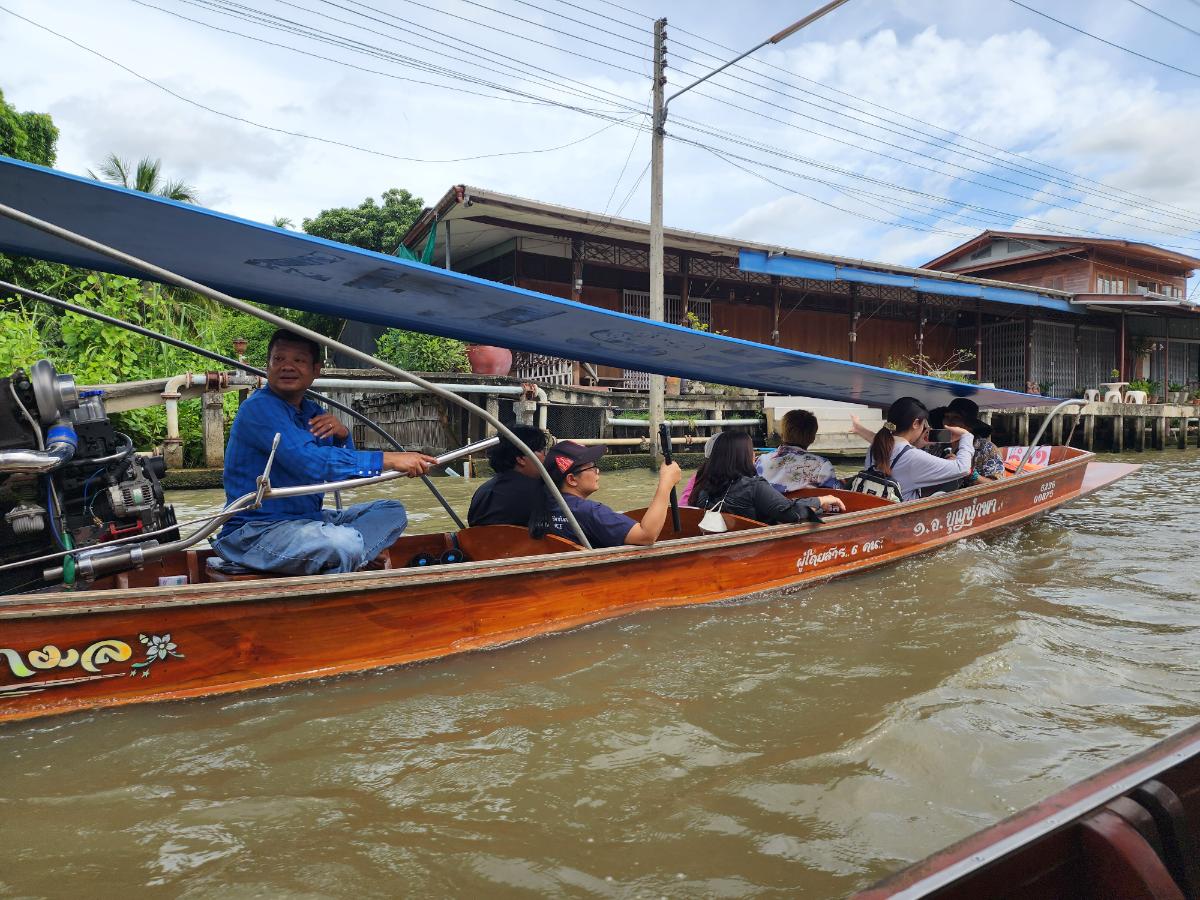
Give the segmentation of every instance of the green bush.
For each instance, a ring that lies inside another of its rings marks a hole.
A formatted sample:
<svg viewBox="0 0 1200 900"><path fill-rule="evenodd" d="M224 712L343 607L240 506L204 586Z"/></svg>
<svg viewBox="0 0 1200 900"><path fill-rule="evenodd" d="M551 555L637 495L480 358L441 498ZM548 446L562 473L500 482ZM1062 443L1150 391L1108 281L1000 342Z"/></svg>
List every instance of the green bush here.
<svg viewBox="0 0 1200 900"><path fill-rule="evenodd" d="M465 343L458 340L391 328L377 340L377 357L406 370L420 372L465 372L470 370Z"/></svg>

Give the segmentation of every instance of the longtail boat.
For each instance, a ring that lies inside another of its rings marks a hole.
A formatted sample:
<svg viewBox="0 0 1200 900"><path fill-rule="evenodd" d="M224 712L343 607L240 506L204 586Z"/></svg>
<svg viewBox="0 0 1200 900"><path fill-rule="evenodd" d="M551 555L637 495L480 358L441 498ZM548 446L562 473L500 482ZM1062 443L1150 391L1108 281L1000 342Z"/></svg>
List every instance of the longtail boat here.
<svg viewBox="0 0 1200 900"><path fill-rule="evenodd" d="M772 526L727 515L726 533L701 534L699 510L681 508L678 527L653 546L594 549L552 535L535 541L522 528L495 526L402 537L365 572L282 578L229 570L199 545L205 531L182 537L157 482L156 466L113 433L99 397L82 398L48 363L5 379L0 404L13 423L0 437L0 479L14 472L46 478L45 493L10 504L2 518L11 540L0 561L0 637L0 722L83 709L212 695L429 659L555 632L641 610L717 601L854 573L1026 520L1110 484L1138 467L1097 462L1092 454L1067 447L1039 448L1043 458L1030 466L1031 444L1013 476L903 504L839 491L847 511L818 523ZM620 366L882 406L907 393L937 404L965 395L992 409L1037 403L1024 394L871 367L653 322L333 243L0 158L0 250L120 273L146 274L293 329L291 323L242 302L248 299ZM316 334L307 335L470 408L528 453L495 416L403 370ZM87 472L98 465L111 481L98 507ZM257 490L226 508L270 498L269 461ZM90 429L88 451L75 459L71 423ZM323 491L337 486L314 485L282 491Z"/></svg>
<svg viewBox="0 0 1200 900"><path fill-rule="evenodd" d="M840 576L896 561L961 539L1015 524L1104 487L1138 468L1128 464L1100 463L1083 450L1058 447L1045 468L928 499L902 503L837 490L848 511L819 523L770 526L728 515L729 532L706 535L698 531L701 509L681 508L681 532L651 546L585 550L555 535L536 540L516 526L482 526L451 533L401 536L373 570L344 575L289 577L227 574L206 565L210 551L187 549L136 570L99 579L87 590L70 593L13 595L0 599L0 720L26 718L88 708L217 694L434 658L498 645L648 609L711 602ZM414 568L406 564L421 555L436 556L454 547L466 558L462 563Z"/></svg>
<svg viewBox="0 0 1200 900"><path fill-rule="evenodd" d="M989 900L993 898L1071 898L1075 900L1099 900L1103 898L1155 898L1181 900L1200 897L1200 725L1196 725L1147 749L923 860L856 895L857 900L936 897L945 900Z"/></svg>

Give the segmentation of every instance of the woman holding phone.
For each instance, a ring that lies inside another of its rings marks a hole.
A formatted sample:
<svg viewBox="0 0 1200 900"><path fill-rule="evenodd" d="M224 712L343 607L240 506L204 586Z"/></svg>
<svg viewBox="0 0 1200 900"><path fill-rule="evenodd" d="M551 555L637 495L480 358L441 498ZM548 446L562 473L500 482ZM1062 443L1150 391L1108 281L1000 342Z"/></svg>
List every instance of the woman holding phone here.
<svg viewBox="0 0 1200 900"><path fill-rule="evenodd" d="M960 427L945 428L957 444L954 456L948 460L921 451L929 442L929 412L922 402L912 397L901 397L888 408L883 428L874 434L864 465L892 478L898 483L903 501L919 498L922 490L966 476L972 469L975 442L970 431Z"/></svg>

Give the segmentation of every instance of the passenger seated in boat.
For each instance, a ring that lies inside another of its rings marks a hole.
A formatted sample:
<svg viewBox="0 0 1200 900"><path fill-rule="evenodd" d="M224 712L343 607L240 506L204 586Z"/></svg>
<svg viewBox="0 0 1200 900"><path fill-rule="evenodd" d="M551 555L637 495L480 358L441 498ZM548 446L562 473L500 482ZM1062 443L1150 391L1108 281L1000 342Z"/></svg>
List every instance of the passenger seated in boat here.
<svg viewBox="0 0 1200 900"><path fill-rule="evenodd" d="M781 423L781 446L760 456L756 464L757 473L781 493L802 488L813 487L841 488L842 483L836 476L832 463L824 457L808 452L808 448L816 437L819 423L814 415L807 410L796 409L786 412Z"/></svg>
<svg viewBox="0 0 1200 900"><path fill-rule="evenodd" d="M710 457L700 466L692 496L693 505L708 509L717 508L721 511L751 519L770 525L818 520L820 512L840 512L845 510L843 502L834 495L789 500L756 471L750 435L744 432L726 432L718 436Z"/></svg>
<svg viewBox="0 0 1200 900"><path fill-rule="evenodd" d="M693 472L684 489L679 495L679 505L688 506L692 505L691 497L699 470ZM705 461L711 456L713 446L720 435L719 433L709 437L704 445L703 454Z"/></svg>
<svg viewBox="0 0 1200 900"><path fill-rule="evenodd" d="M233 423L226 453L224 477L227 503L256 489L256 478L263 472L276 432L281 436L269 478L276 488L378 475L389 469L414 477L424 474L436 460L418 452L356 451L348 428L304 394L321 371L319 344L282 328L273 334L268 345L267 386L256 391L242 404ZM243 511L230 518L212 544L223 559L259 571L289 574L351 572L372 560L399 537L408 522L403 504L394 500L379 500L338 510L322 510L323 494L317 493L296 497L268 499L257 509Z"/></svg>
<svg viewBox="0 0 1200 900"><path fill-rule="evenodd" d="M469 526L492 525L528 525L535 512L542 509L541 499L544 489L540 474L532 462L508 439L501 437L499 443L488 451L489 462L495 474L475 491L468 510L468 522ZM542 429L516 424L510 430L535 453L538 459L544 461L547 439Z"/></svg>
<svg viewBox="0 0 1200 900"><path fill-rule="evenodd" d="M656 490L640 522L615 511L601 503L588 499L599 488L600 472L597 463L607 450L601 446L588 447L571 441L560 441L546 454L545 465L573 514L594 548L618 546L625 544L648 546L657 540L666 520L669 507L671 490L680 480L681 472L678 463L665 463L659 470ZM577 537L569 522L555 501L547 497L549 530L572 541Z"/></svg>
<svg viewBox="0 0 1200 900"><path fill-rule="evenodd" d="M953 459L942 459L925 452L910 452L915 448L921 451L927 444L929 411L918 399L903 397L894 402L887 411L883 428L873 435L871 446L866 456L865 466L895 480L900 487L901 499L906 501L919 497L921 490L964 477L971 470L974 442L970 432L960 427L949 427L952 439L957 445Z"/></svg>
<svg viewBox="0 0 1200 900"><path fill-rule="evenodd" d="M976 403L967 398L957 398L948 406L945 424L964 428L971 432L974 438L973 466L969 484L981 479L996 480L1004 474L1004 460L995 444L990 439L992 431L991 426L979 420L979 409Z"/></svg>

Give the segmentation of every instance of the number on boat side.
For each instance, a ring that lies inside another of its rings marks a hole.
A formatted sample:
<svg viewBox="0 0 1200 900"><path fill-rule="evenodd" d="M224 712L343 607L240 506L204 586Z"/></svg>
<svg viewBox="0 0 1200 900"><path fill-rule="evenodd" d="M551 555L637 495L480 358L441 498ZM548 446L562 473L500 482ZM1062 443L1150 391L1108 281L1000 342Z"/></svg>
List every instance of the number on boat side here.
<svg viewBox="0 0 1200 900"><path fill-rule="evenodd" d="M1051 481L1040 484L1038 493L1033 498L1033 503L1040 503L1053 497L1056 485L1056 481Z"/></svg>
<svg viewBox="0 0 1200 900"><path fill-rule="evenodd" d="M884 540L879 538L851 545L830 547L822 551L816 551L811 548L806 549L802 557L798 559L796 565L798 573L829 563L835 563L851 557L877 552L883 548Z"/></svg>

